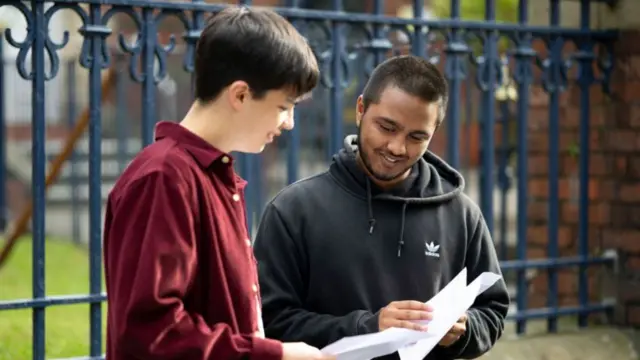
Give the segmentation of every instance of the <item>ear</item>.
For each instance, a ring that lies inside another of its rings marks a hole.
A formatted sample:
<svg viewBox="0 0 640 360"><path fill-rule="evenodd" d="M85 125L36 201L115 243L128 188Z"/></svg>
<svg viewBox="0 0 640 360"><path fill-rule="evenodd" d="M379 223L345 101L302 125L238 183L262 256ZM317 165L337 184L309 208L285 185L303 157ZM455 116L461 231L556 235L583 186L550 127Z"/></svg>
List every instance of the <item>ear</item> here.
<svg viewBox="0 0 640 360"><path fill-rule="evenodd" d="M361 120L364 114L364 110L363 97L364 96L360 95L357 100L356 107L356 124L359 128Z"/></svg>
<svg viewBox="0 0 640 360"><path fill-rule="evenodd" d="M250 89L247 83L243 81L235 81L228 87L227 92L227 96L229 103L234 110L239 111L250 97Z"/></svg>

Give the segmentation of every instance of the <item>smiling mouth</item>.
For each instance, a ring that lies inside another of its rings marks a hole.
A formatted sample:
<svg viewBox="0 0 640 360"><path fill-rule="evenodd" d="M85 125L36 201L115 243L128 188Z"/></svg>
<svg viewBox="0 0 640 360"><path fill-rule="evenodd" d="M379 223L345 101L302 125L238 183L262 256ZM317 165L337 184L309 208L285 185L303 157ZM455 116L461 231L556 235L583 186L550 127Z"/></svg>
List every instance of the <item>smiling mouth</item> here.
<svg viewBox="0 0 640 360"><path fill-rule="evenodd" d="M395 158L385 155L380 156L382 157L385 162L393 165L394 164L398 163L400 160L396 158Z"/></svg>

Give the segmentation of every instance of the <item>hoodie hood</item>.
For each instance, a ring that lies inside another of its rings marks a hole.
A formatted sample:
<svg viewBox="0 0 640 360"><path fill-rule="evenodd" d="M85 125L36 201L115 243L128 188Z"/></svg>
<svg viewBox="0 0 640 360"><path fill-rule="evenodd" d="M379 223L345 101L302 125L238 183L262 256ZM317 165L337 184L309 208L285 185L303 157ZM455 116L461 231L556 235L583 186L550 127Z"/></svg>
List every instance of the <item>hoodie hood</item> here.
<svg viewBox="0 0 640 360"><path fill-rule="evenodd" d="M373 201L383 201L398 202L402 204L401 223L398 242L398 257L401 257L404 240L404 227L406 210L408 206L435 205L449 201L460 195L464 189L465 184L462 175L441 159L434 154L428 151L414 164L408 177L392 189L384 190L376 186L357 162L357 135L350 135L345 138L343 149L333 156L333 162L328 172L349 192L367 201L368 209L369 235L374 234L376 221L372 205Z"/></svg>

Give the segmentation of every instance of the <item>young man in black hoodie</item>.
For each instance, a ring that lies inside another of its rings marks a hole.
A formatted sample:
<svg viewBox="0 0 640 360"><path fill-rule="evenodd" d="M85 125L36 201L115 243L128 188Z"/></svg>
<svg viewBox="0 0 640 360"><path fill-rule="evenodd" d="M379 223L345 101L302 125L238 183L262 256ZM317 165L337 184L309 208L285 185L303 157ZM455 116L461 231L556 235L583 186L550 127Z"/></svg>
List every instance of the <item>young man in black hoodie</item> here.
<svg viewBox="0 0 640 360"><path fill-rule="evenodd" d="M328 171L292 184L279 193L266 207L257 235L254 251L258 262L266 336L284 341L302 341L321 348L344 337L375 332L391 327L429 330L411 320L430 319L432 310L424 304L466 267L470 281L485 271L501 274L494 246L481 212L477 205L463 193L464 181L459 173L426 149L444 117L447 100L447 82L437 68L424 59L411 56L401 56L387 60L376 68L357 103L358 136L346 136L344 148L336 154ZM509 298L504 281L500 281L480 295L473 305L426 358L440 360L479 357L490 350L502 334ZM385 358L398 358L397 353Z"/></svg>

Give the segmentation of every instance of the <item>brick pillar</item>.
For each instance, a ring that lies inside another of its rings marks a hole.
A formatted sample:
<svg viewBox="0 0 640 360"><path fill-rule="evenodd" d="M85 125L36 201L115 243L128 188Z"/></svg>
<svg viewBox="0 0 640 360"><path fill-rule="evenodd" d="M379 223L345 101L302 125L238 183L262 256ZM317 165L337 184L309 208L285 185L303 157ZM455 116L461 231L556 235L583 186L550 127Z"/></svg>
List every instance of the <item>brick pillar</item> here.
<svg viewBox="0 0 640 360"><path fill-rule="evenodd" d="M606 110L606 131L601 133L600 140L606 163L610 163L613 171L610 177L601 185L602 193L607 195L611 221L602 229L601 240L603 248L617 248L620 253L620 270L617 280L617 292L618 308L616 321L623 325L640 326L640 42L640 30L628 30L621 33L620 40L615 48L616 68L613 79L613 92L610 103Z"/></svg>
<svg viewBox="0 0 640 360"><path fill-rule="evenodd" d="M597 265L589 268L590 301L600 301L605 296L616 296L618 303L615 319L620 325L640 325L640 42L640 31L628 31L622 33L615 49L616 64L612 81L612 95L604 96L600 88L594 85L591 90L590 118L591 130L590 153L589 234L590 255L601 255L604 249L617 249L621 257L618 275L614 278ZM574 152L579 146L580 91L577 85L572 85L561 95L560 124L560 173L559 236L560 256L578 256L578 193L579 189L578 158ZM529 198L528 259L545 258L547 242L548 170L548 97L539 89L533 89L529 124ZM559 306L577 305L578 277L576 268L558 270ZM529 304L532 308L545 306L547 297L547 274L542 271L533 276L530 288ZM603 294L603 288L615 284L614 294Z"/></svg>

